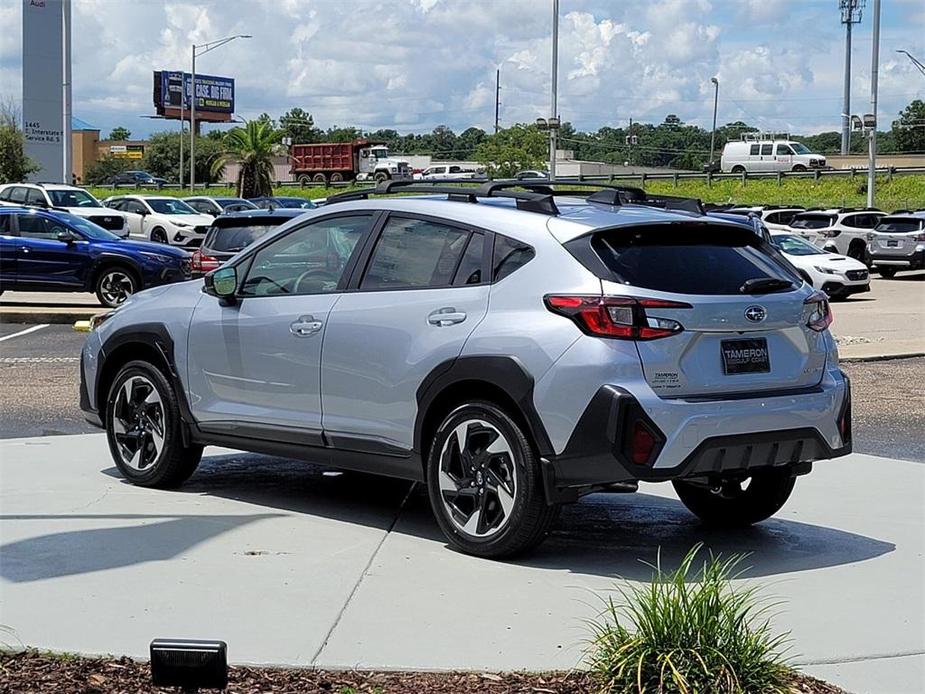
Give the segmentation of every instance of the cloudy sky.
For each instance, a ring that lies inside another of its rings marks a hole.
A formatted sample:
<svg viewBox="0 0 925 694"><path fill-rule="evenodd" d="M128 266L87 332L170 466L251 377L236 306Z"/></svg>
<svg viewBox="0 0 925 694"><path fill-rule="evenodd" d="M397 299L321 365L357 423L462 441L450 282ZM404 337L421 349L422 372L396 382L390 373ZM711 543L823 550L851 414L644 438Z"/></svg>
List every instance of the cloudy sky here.
<svg viewBox="0 0 925 694"><path fill-rule="evenodd" d="M190 45L238 33L253 34L198 59L198 72L235 77L238 114L248 118L267 112L275 117L294 105L313 113L318 126L345 125L422 132L444 123L458 132L471 124L488 129L493 125L495 69L501 67L502 125L535 119L549 110L551 0L73 0L73 113L105 131L122 124L138 136L163 128L163 123L141 117L152 113L152 70L189 70ZM845 40L835 0L560 0L559 114L582 130L626 123L628 119L660 122L667 113L676 113L685 121L709 126L712 106L712 75L720 79L719 123L740 119L771 129L808 133L839 129ZM912 98L925 98L925 79L897 49L907 49L925 62L925 0L884 0L881 32L880 115L889 122ZM0 97L21 95L21 0L0 0ZM853 111L869 109L871 27L869 6L854 34Z"/></svg>

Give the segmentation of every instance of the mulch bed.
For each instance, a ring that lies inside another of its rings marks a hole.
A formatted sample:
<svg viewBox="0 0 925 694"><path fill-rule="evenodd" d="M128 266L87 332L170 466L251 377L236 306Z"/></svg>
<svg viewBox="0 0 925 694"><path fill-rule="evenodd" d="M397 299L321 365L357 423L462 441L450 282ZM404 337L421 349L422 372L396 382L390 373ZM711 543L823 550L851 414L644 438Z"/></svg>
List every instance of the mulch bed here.
<svg viewBox="0 0 925 694"><path fill-rule="evenodd" d="M585 672L523 673L445 673L344 671L336 672L320 670L245 667L231 666L229 670L228 694L274 693L399 694L583 694L597 690L590 676ZM177 691L151 687L149 664L126 658L89 658L24 651L17 653L0 653L0 694L138 694ZM793 694L846 694L843 690L816 679L800 675L793 682Z"/></svg>

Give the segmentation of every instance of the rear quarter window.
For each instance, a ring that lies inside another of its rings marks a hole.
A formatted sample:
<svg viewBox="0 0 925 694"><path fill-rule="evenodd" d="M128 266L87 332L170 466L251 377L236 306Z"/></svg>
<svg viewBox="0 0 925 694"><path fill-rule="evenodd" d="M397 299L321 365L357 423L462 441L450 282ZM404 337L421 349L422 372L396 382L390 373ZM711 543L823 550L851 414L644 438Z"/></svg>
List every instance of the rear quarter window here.
<svg viewBox="0 0 925 694"><path fill-rule="evenodd" d="M674 293L700 295L736 295L748 279L778 279L794 283L794 275L762 248L763 242L746 229L741 230L716 227L681 229L674 225L670 228L626 229L599 232L592 237L591 247L611 274L607 279L626 285Z"/></svg>

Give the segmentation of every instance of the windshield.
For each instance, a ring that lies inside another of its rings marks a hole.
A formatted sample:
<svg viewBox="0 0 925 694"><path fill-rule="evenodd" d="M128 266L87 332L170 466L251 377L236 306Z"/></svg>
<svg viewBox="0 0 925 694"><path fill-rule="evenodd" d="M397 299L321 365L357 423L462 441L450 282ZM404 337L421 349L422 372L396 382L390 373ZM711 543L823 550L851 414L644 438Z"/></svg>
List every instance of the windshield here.
<svg viewBox="0 0 925 694"><path fill-rule="evenodd" d="M788 255L798 256L821 255L827 254L800 237L795 235L774 235L771 240L773 245L782 252Z"/></svg>
<svg viewBox="0 0 925 694"><path fill-rule="evenodd" d="M907 233L919 231L925 223L925 220L921 220L905 218L885 218L880 220L875 229L876 232L889 233Z"/></svg>
<svg viewBox="0 0 925 694"><path fill-rule="evenodd" d="M153 199L149 198L144 201L151 207L154 212L162 214L179 215L193 215L199 213L181 200L167 199Z"/></svg>
<svg viewBox="0 0 925 694"><path fill-rule="evenodd" d="M789 226L793 228L810 229L819 229L828 227L834 225L835 217L831 215L819 214L811 214L807 215L797 215L791 222Z"/></svg>
<svg viewBox="0 0 925 694"><path fill-rule="evenodd" d="M84 236L91 239L105 241L120 241L119 237L103 228L91 222L86 219L75 215L64 213L56 213L59 217L63 219L72 227L78 231Z"/></svg>
<svg viewBox="0 0 925 694"><path fill-rule="evenodd" d="M811 150L801 143L797 142L790 142L789 144L796 154L812 154Z"/></svg>
<svg viewBox="0 0 925 694"><path fill-rule="evenodd" d="M219 252L235 253L243 249L261 237L269 231L275 228L280 224L266 223L241 226L219 227L213 227L204 243L203 247ZM280 223L285 223L289 219L280 219Z"/></svg>
<svg viewBox="0 0 925 694"><path fill-rule="evenodd" d="M315 203L308 199L295 197L282 197L274 199L278 205L285 208L300 209L312 209L316 208Z"/></svg>
<svg viewBox="0 0 925 694"><path fill-rule="evenodd" d="M100 203L91 195L85 191L81 190L47 190L48 194L51 199L53 206L60 207L101 207Z"/></svg>

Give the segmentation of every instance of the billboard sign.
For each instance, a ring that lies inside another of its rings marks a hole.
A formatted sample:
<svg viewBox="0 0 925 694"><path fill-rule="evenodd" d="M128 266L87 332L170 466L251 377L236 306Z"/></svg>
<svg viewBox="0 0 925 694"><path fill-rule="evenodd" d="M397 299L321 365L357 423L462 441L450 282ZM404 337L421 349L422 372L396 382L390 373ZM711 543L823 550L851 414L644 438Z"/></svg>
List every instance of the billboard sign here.
<svg viewBox="0 0 925 694"><path fill-rule="evenodd" d="M25 140L25 154L41 168L31 176L33 180L52 182L64 182L64 160L67 135L64 126L64 0L24 0L22 24L23 90L23 129Z"/></svg>
<svg viewBox="0 0 925 694"><path fill-rule="evenodd" d="M230 116L234 111L234 79L230 78L196 74L196 114L226 114ZM179 111L182 105L184 110L189 110L191 102L190 98L192 78L190 73L169 71L154 72L155 84L155 106L159 114L164 115L166 111Z"/></svg>

